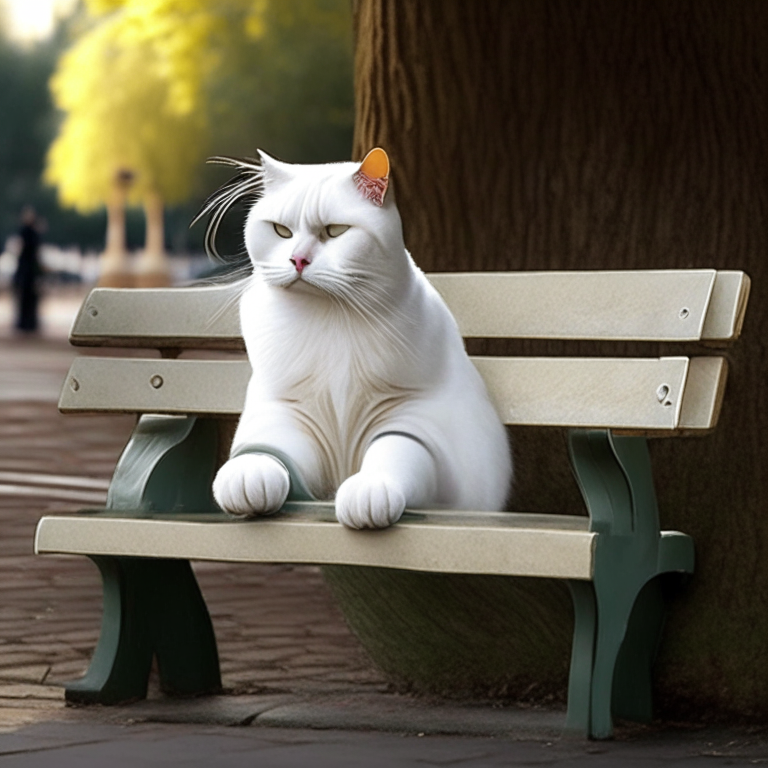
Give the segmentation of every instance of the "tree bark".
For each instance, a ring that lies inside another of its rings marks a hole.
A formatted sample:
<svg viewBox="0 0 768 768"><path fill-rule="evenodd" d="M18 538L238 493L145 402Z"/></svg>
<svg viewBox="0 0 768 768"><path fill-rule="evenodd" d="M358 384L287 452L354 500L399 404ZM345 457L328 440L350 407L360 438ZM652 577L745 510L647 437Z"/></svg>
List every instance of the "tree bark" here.
<svg viewBox="0 0 768 768"><path fill-rule="evenodd" d="M765 384L768 298L768 3L758 0L508 0L357 0L354 5L356 44L356 123L354 156L359 159L373 146L383 146L391 157L394 192L404 221L407 245L425 271L674 268L745 269L754 280L743 339L731 355L731 374L721 423L712 436L651 443L663 524L692 534L697 546L697 573L673 604L657 668L657 700L664 715L700 719L713 710L721 716L763 719L768 715L768 439L768 388ZM513 503L518 510L569 511L580 503L566 463L562 434L514 433L517 474ZM484 608L488 624L499 611L512 611L535 647L550 647L549 674L538 657L534 668L547 680L560 676L561 627L571 621L559 598L537 600L531 621L517 599ZM396 608L408 619L382 615L375 625L375 608L355 609L354 577L337 570L329 575L347 605L349 621L372 648L371 636L417 620L418 606ZM426 653L455 631L449 626L424 628L424 622L394 636L401 647L422 642ZM408 672L410 687L437 690L442 686ZM383 574L377 586L365 583L366 591L401 589ZM384 667L397 666L397 652L385 652ZM472 351L501 350L504 346L476 343ZM518 651L522 672L533 651ZM514 349L549 351L531 343ZM478 677L479 689L494 685Z"/></svg>

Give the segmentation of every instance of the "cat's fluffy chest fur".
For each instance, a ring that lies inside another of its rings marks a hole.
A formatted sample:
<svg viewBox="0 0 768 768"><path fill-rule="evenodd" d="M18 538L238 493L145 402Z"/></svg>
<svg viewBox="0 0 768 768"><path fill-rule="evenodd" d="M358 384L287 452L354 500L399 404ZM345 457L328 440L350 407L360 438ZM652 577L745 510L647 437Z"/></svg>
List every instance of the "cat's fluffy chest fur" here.
<svg viewBox="0 0 768 768"><path fill-rule="evenodd" d="M366 448L373 439L396 423L402 430L418 420L419 402L434 394L444 378L448 354L464 354L457 346L456 332L449 328L436 328L438 318L434 309L425 313L428 303L438 303L429 286L417 284L422 276L414 272L412 286L380 317L387 330L364 322L338 306L308 292L297 295L257 282L241 298L241 322L250 360L257 361L249 387L249 401L282 403L312 443L322 471L309 473L306 479L312 493L319 498L330 498L342 482L359 469ZM402 302L411 306L408 315L398 308ZM445 344L447 334L453 343Z"/></svg>
<svg viewBox="0 0 768 768"><path fill-rule="evenodd" d="M460 334L448 309L405 250L399 216L391 199L384 201L387 178L368 178L382 163L340 164L333 166L288 166L264 157L264 196L253 206L246 228L246 244L256 272L241 300L241 326L253 372L233 446L233 457L218 474L213 490L221 507L239 515L272 512L282 504L291 481L279 456L299 474L303 483L318 499L336 497L337 517L350 527L380 527L396 521L406 505L488 509L502 508L510 479L511 465L505 433L476 370L465 354Z"/></svg>

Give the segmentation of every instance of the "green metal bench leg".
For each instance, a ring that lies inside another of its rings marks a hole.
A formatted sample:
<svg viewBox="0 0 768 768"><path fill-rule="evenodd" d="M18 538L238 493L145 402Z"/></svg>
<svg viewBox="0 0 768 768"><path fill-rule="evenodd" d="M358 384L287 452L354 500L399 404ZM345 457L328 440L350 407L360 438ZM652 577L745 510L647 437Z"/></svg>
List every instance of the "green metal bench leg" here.
<svg viewBox="0 0 768 768"><path fill-rule="evenodd" d="M222 688L216 641L212 623L204 600L189 562L185 560L153 561L154 566L159 566L155 588L159 588L157 605L155 649L162 691L172 695L190 695L219 692Z"/></svg>
<svg viewBox="0 0 768 768"><path fill-rule="evenodd" d="M664 616L664 603L658 576L662 568L691 570L692 554L685 549L689 542L667 539L663 547L648 450L644 438L615 436L604 430L573 430L569 435L572 464L590 515L590 530L600 533L595 554L593 582L587 586L571 585L576 613L576 631L570 683L576 688L569 696L568 727L594 738L611 737L613 715L643 721L651 719L651 696L650 673ZM573 668L580 664L588 668L591 675L588 708L584 672ZM591 660L587 641L591 634L594 638ZM594 625L590 626L592 611L595 616Z"/></svg>
<svg viewBox="0 0 768 768"><path fill-rule="evenodd" d="M615 601L619 604L632 607L630 615L613 602L616 596L599 598L591 582L569 581L575 612L575 624L569 683L566 731L575 735L603 738L611 737L614 717L647 723L652 717L651 672L664 618L664 603L659 579L653 579L641 590L634 603L629 596Z"/></svg>
<svg viewBox="0 0 768 768"><path fill-rule="evenodd" d="M157 656L162 688L170 693L183 694L213 693L221 688L217 649L212 624L189 562L182 560L158 560L139 558L98 557L92 557L101 571L104 587L104 605L101 635L88 671L82 679L66 684L66 698L69 702L111 704L145 698L153 658Z"/></svg>
<svg viewBox="0 0 768 768"><path fill-rule="evenodd" d="M568 584L574 604L574 631L569 678L567 715L565 731L576 736L583 737L590 735L591 719L592 681L597 623L597 612L596 599L593 585L589 582L569 580Z"/></svg>
<svg viewBox="0 0 768 768"><path fill-rule="evenodd" d="M142 602L141 580L132 577L132 564L125 559L92 557L102 574L103 588L103 610L101 634L88 671L82 679L67 683L65 693L67 701L84 704L95 703L109 704L143 698L147 692L147 684L153 657L151 630L151 618L136 609Z"/></svg>
<svg viewBox="0 0 768 768"><path fill-rule="evenodd" d="M660 576L649 581L637 597L617 661L614 677L612 709L616 717L637 722L650 722L653 716L652 697L652 668L660 641L665 615L665 605L662 580L666 577Z"/></svg>
<svg viewBox="0 0 768 768"><path fill-rule="evenodd" d="M624 638L629 618L630 608L623 609L617 605L605 611L598 594L598 624L595 648L595 658L592 675L592 689L589 737L600 739L610 738L613 731L613 696L616 665Z"/></svg>

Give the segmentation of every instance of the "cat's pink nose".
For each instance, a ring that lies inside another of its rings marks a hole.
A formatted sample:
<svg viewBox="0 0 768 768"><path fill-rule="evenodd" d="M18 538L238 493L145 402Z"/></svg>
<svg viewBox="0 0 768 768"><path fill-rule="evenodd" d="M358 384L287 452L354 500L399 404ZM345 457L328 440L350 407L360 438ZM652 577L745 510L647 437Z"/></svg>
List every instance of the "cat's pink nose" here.
<svg viewBox="0 0 768 768"><path fill-rule="evenodd" d="M291 263L293 263L298 273L301 274L306 267L311 263L310 260L302 256L294 256L289 259Z"/></svg>

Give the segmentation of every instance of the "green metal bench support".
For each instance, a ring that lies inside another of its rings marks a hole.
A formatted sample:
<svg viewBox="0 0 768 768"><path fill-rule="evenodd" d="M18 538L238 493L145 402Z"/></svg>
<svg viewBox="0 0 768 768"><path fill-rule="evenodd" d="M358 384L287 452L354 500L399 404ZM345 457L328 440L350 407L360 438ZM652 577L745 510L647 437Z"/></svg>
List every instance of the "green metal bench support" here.
<svg viewBox="0 0 768 768"><path fill-rule="evenodd" d="M106 508L118 510L177 511L219 511L212 499L211 487L217 459L218 431L215 420L191 416L145 416L140 418L116 466L108 493Z"/></svg>
<svg viewBox="0 0 768 768"><path fill-rule="evenodd" d="M161 688L169 694L186 695L217 692L221 687L218 653L211 618L188 560L93 556L102 576L104 601L101 635L90 666L84 678L66 684L66 699L73 702L110 704L145 697L153 659L157 660ZM107 508L116 510L161 511L210 511L216 509L210 494L218 443L215 421L190 417L166 417L144 416L139 421L117 465L108 494Z"/></svg>
<svg viewBox="0 0 768 768"><path fill-rule="evenodd" d="M572 430L568 438L572 464L590 515L591 529L600 533L596 546L593 582L569 581L575 612L575 625L569 685L567 731L604 739L612 734L613 716L646 722L651 719L651 670L663 624L664 602L661 579L667 573L691 573L694 560L692 541L683 535L662 536L646 440L642 437L619 437L606 430Z"/></svg>
<svg viewBox="0 0 768 768"><path fill-rule="evenodd" d="M188 561L141 558L93 557L103 576L104 604L101 634L88 671L82 679L67 684L65 694L68 701L83 704L93 703L110 704L145 698L153 659L156 658L161 687L164 692L173 695L190 695L215 692L222 689L215 637L205 603Z"/></svg>

